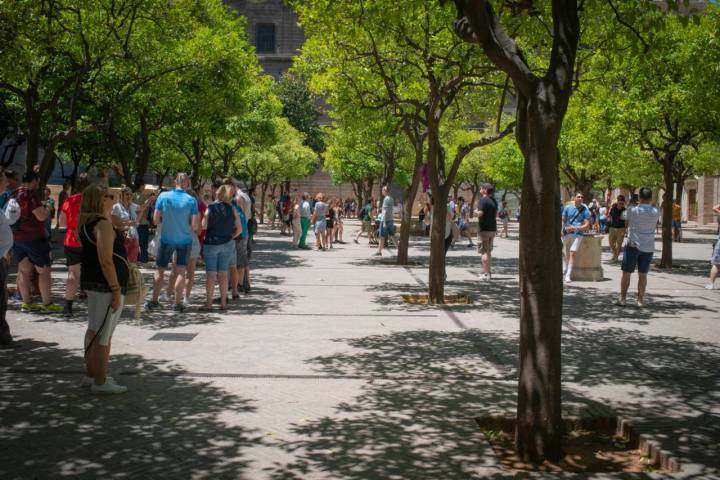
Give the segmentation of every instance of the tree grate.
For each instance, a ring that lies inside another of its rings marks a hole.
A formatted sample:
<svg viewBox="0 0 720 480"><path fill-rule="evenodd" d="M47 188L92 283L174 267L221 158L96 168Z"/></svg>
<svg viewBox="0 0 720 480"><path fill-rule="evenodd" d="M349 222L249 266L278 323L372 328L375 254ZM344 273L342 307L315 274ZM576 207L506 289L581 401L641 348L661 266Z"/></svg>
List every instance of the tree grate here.
<svg viewBox="0 0 720 480"><path fill-rule="evenodd" d="M193 340L199 333L179 333L165 332L163 333L158 333L152 336L148 341L184 341L188 342Z"/></svg>

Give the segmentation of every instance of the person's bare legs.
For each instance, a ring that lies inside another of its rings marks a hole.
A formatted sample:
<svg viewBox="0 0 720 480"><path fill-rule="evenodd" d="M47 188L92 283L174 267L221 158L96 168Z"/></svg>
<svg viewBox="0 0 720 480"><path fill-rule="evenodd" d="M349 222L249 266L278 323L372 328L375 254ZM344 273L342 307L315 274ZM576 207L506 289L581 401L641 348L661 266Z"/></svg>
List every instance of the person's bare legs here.
<svg viewBox="0 0 720 480"><path fill-rule="evenodd" d="M193 257L188 260L186 279L185 294L185 298L190 298L191 292L194 282L194 276L196 269L197 261L197 257Z"/></svg>
<svg viewBox="0 0 720 480"><path fill-rule="evenodd" d="M640 303L644 302L645 293L647 284L647 274L639 273L638 282L638 291L637 298Z"/></svg>
<svg viewBox="0 0 720 480"><path fill-rule="evenodd" d="M482 255L482 259L483 273L488 274L490 273L491 269L491 255L488 251Z"/></svg>
<svg viewBox="0 0 720 480"><path fill-rule="evenodd" d="M93 378L95 378L96 374L94 358L92 354L92 348L90 351L87 351L89 346L96 333L95 331L88 329L85 334L84 343L84 351L88 352L85 356L86 372L86 376Z"/></svg>
<svg viewBox="0 0 720 480"><path fill-rule="evenodd" d="M107 373L109 362L109 358L111 346L109 341L107 346L100 345L99 343L94 343L91 350L94 360L94 368L95 376L93 377L96 385L101 385L105 384L107 377ZM99 342L97 338L95 342Z"/></svg>
<svg viewBox="0 0 720 480"><path fill-rule="evenodd" d="M186 275L186 266L177 266L176 268L177 274L175 284L174 295L175 303L176 305L182 302L183 298L183 294L185 289Z"/></svg>
<svg viewBox="0 0 720 480"><path fill-rule="evenodd" d="M217 277L218 277L220 294L221 299L220 304L220 308L225 308L227 303L228 287L228 272L218 272ZM212 302L212 296L210 296L210 302Z"/></svg>
<svg viewBox="0 0 720 480"><path fill-rule="evenodd" d="M19 264L19 271L17 283L17 290L19 291L22 298L22 302L28 304L31 302L31 295L30 284L32 276L33 265L26 256Z"/></svg>
<svg viewBox="0 0 720 480"><path fill-rule="evenodd" d="M624 301L626 300L627 292L629 288L631 277L631 273L625 272L622 273L621 284L620 300Z"/></svg>
<svg viewBox="0 0 720 480"><path fill-rule="evenodd" d="M380 235L379 239L378 248L378 254L381 255L384 247L385 240L385 236L381 235Z"/></svg>
<svg viewBox="0 0 720 480"><path fill-rule="evenodd" d="M324 232L319 232L321 233L316 233L316 238L317 250L322 250L325 248L324 241Z"/></svg>
<svg viewBox="0 0 720 480"><path fill-rule="evenodd" d="M206 272L206 304L208 309L211 309L214 296L214 291L215 283L218 277L217 272ZM227 274L225 277L225 292L227 292ZM223 284L221 278L220 288L222 294Z"/></svg>
<svg viewBox="0 0 720 480"><path fill-rule="evenodd" d="M70 301L74 300L79 285L81 270L81 265L79 264L68 266L68 274L66 286L65 297L66 300Z"/></svg>
<svg viewBox="0 0 720 480"><path fill-rule="evenodd" d="M51 302L51 268L47 266L45 267L35 267L38 273L39 287L43 305L49 305Z"/></svg>
<svg viewBox="0 0 720 480"><path fill-rule="evenodd" d="M239 269L235 266L231 266L229 269L229 275L231 287L231 291L233 296L234 297L238 295L239 273Z"/></svg>
<svg viewBox="0 0 720 480"><path fill-rule="evenodd" d="M163 286L165 268L157 268L154 273L153 286L153 292L152 301L157 303L161 291Z"/></svg>
<svg viewBox="0 0 720 480"><path fill-rule="evenodd" d="M710 272L709 276L708 283L710 286L714 286L714 283L717 277L720 272L720 267L717 265L713 265Z"/></svg>

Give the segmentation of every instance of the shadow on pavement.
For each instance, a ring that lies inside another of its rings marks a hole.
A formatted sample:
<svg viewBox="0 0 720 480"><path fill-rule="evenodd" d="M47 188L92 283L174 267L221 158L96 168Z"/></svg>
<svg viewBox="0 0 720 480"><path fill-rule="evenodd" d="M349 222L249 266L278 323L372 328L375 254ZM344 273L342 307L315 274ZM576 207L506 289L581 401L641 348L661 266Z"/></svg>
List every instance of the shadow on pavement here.
<svg viewBox="0 0 720 480"><path fill-rule="evenodd" d="M476 330L449 333L419 330L336 340L354 348L356 352L314 357L305 361L322 374L370 375L374 377L352 401L338 404L333 415L293 424L290 429L300 439L276 445L293 455L294 461L275 464L271 478L306 478L317 470L332 478L363 480L370 478L452 479L501 477L508 474L498 469L494 456L473 421L474 417L486 415L514 415L516 388L515 381L499 381L489 378L500 369L515 369L517 340L501 333ZM566 333L563 342L564 380L581 386L566 386L563 392L564 412L577 415L587 409L606 411L609 406L626 417L635 418L642 432L652 434L687 465L696 461L704 465L696 468L697 478L705 478L714 473L720 448L720 419L714 410L720 352L714 345L652 336L638 338L636 332L615 329L596 332L580 331ZM636 402L627 401L628 396L602 398L590 397L583 387L603 387L602 392L613 392L613 386L637 392ZM677 381L683 378L695 384L704 383L705 389L692 389ZM702 370L701 378L688 379L686 375L696 375ZM640 474L628 478L646 478ZM492 358L486 353L490 346Z"/></svg>
<svg viewBox="0 0 720 480"><path fill-rule="evenodd" d="M116 381L129 386L129 393L110 397L97 397L78 385L82 374L70 372L83 369L83 362L78 353L58 348L55 344L33 341L21 341L22 348L0 352L0 366L18 371L0 376L1 401L0 414L4 460L0 464L0 477L5 478L55 478L63 476L75 478L240 478L250 463L243 456L243 449L261 442L256 432L237 426L229 426L223 417L228 413L251 412L256 409L250 401L230 394L209 384L172 376L158 376L162 371L160 363L135 355L111 356L110 365L112 371L141 371L143 376L116 376ZM54 370L68 370L67 374L28 373L25 369Z"/></svg>

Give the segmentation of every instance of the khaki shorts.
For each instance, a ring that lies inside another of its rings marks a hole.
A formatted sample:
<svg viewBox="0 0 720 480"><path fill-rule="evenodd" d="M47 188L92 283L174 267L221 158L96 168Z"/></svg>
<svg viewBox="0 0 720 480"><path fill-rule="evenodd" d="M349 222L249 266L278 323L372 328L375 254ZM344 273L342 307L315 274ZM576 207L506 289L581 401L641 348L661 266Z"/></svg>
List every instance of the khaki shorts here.
<svg viewBox="0 0 720 480"><path fill-rule="evenodd" d="M609 230L609 243L611 246L616 245L621 245L623 241L625 234L625 228L615 228L611 227Z"/></svg>
<svg viewBox="0 0 720 480"><path fill-rule="evenodd" d="M478 242L480 246L480 250L479 253L484 254L488 254L492 252L493 248L494 239L496 235L496 231L478 231Z"/></svg>

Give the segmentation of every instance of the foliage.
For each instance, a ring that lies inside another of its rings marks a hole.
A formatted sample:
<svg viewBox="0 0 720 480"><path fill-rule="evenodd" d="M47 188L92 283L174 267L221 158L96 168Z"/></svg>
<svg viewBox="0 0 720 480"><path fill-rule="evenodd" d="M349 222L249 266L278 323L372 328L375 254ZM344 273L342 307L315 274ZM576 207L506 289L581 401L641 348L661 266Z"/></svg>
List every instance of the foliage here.
<svg viewBox="0 0 720 480"><path fill-rule="evenodd" d="M291 125L304 135L304 143L318 153L322 153L326 149L322 131L319 126L318 121L321 115L320 98L311 92L304 77L300 74L294 73L284 73L273 89L282 103L282 115L288 119Z"/></svg>

